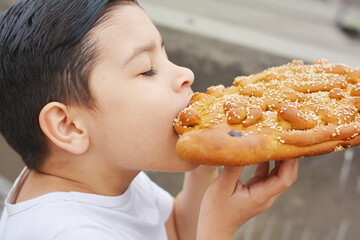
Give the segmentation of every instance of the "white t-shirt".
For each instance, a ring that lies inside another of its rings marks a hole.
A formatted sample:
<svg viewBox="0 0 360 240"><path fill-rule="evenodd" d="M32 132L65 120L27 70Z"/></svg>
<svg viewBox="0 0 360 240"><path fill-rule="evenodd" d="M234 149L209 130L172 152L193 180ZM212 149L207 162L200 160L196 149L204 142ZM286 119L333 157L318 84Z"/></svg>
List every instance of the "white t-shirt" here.
<svg viewBox="0 0 360 240"><path fill-rule="evenodd" d="M26 201L15 204L11 204L15 199L22 184L28 175L29 170L25 168L16 181L5 202L5 207L1 218L0 227L0 240L48 240L52 239L61 240L86 240L143 240L153 240L167 239L165 224L171 213L173 206L173 199L171 195L152 182L146 174L142 172L135 178L124 194L113 197L76 192L57 192L51 193Z"/></svg>

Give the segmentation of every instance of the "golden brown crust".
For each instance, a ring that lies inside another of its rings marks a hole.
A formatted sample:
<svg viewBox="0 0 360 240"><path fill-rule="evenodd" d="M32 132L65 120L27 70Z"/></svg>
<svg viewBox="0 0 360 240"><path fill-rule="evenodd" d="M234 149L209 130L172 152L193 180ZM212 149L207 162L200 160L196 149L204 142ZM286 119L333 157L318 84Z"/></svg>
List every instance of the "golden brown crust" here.
<svg viewBox="0 0 360 240"><path fill-rule="evenodd" d="M306 65L301 61L294 61L285 65L268 69L255 75L236 77L233 86L226 88L222 85L210 87L206 93L197 93L193 96L190 106L182 111L174 122L175 129L181 136L178 141L176 149L180 157L188 161L204 164L221 165L247 165L270 160L281 160L296 157L311 156L318 155L340 150L360 144L360 69L355 69L342 64L332 64L325 60L319 60L310 65Z"/></svg>

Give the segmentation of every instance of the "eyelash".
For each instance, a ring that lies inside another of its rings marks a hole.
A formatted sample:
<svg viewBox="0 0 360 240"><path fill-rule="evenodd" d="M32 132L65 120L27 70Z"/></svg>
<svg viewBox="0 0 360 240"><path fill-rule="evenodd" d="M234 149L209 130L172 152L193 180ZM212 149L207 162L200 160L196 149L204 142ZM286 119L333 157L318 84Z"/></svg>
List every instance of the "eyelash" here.
<svg viewBox="0 0 360 240"><path fill-rule="evenodd" d="M152 69L150 69L150 70L141 74L143 76L150 77L156 74L156 72Z"/></svg>

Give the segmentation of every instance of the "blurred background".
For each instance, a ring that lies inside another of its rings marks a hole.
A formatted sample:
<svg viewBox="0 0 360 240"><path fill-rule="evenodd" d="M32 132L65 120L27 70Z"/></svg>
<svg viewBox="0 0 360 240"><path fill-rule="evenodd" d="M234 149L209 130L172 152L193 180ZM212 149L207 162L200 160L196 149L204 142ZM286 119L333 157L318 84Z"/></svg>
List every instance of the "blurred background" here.
<svg viewBox="0 0 360 240"><path fill-rule="evenodd" d="M188 67L194 71L196 79L193 85L194 91L205 91L208 86L220 84L230 86L235 76L257 73L269 67L284 64L294 59L300 59L308 63L320 58L326 58L335 63L344 63L354 67L360 67L360 0L194 0L139 0L140 4L156 24L166 43L166 48L169 58L176 64ZM329 240L360 239L360 147L355 147L348 150L304 159L300 163L299 177L295 185L279 198L272 208L256 217L239 229L234 239L255 240L308 240L312 239ZM9 148L4 139L0 135L0 212L2 211L3 201L11 185L24 166L19 156ZM174 196L180 191L183 177L181 173L171 174L167 173L147 172L150 177ZM0 12L2 12L17 1L13 0L0 0ZM246 181L254 171L254 166L246 167L241 180Z"/></svg>

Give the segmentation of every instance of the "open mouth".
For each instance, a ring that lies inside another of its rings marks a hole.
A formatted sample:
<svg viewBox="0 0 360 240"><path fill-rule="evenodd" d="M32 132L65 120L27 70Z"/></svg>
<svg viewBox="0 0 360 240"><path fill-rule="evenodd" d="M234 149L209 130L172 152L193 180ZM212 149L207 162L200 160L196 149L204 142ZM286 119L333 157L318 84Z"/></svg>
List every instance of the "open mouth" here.
<svg viewBox="0 0 360 240"><path fill-rule="evenodd" d="M194 94L192 94L194 93L190 94L189 99L187 104L184 108L180 109L180 111L176 114L175 119L176 120L178 116L185 108L189 107L192 101L192 98Z"/></svg>

